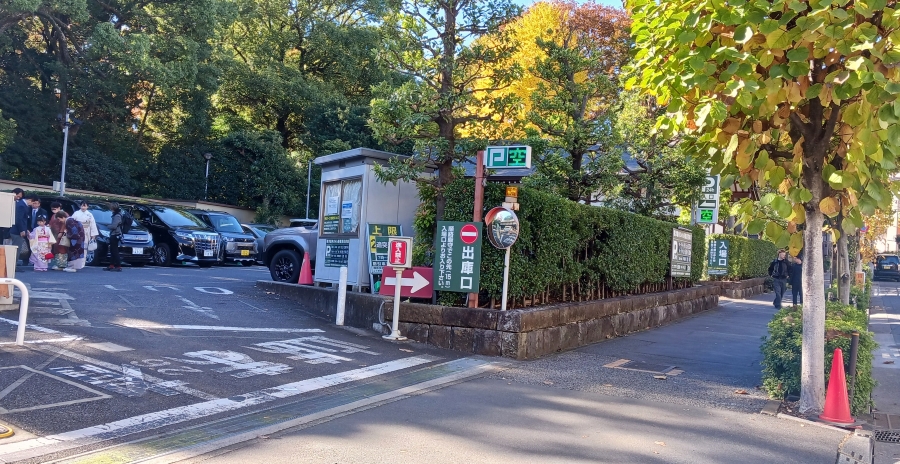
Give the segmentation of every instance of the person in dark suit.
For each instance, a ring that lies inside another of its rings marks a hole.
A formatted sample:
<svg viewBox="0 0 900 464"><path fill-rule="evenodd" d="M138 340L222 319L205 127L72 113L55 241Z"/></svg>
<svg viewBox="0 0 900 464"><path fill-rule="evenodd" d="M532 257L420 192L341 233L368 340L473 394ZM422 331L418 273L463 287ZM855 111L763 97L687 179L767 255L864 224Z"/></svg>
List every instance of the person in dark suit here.
<svg viewBox="0 0 900 464"><path fill-rule="evenodd" d="M30 203L30 208L28 212L28 232L30 233L33 229L37 227L37 218L40 216L48 217L47 211L41 208L41 202L38 196L32 194L28 200Z"/></svg>
<svg viewBox="0 0 900 464"><path fill-rule="evenodd" d="M30 208L23 199L24 192L21 188L17 188L12 191L15 195L15 221L13 225L10 229L9 236L11 244L18 247L17 262L23 255L27 255L27 243L26 239L28 232L29 219L28 215Z"/></svg>

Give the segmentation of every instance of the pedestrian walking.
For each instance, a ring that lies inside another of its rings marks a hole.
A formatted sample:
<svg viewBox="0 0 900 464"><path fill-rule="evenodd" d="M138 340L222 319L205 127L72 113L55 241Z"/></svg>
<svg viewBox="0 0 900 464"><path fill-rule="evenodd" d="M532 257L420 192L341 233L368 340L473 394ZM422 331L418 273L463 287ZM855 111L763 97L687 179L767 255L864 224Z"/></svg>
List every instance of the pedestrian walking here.
<svg viewBox="0 0 900 464"><path fill-rule="evenodd" d="M26 240L28 232L28 214L29 206L24 199L24 191L20 188L14 188L13 192L15 196L15 219L9 233L9 237L12 245L17 246L18 250L16 255L17 265L19 260L24 260L28 253L28 246Z"/></svg>
<svg viewBox="0 0 900 464"><path fill-rule="evenodd" d="M107 271L122 272L121 261L119 251L119 246L122 236L122 217L120 208L118 203L113 203L109 206L113 214L109 228L110 229L109 244L111 255L111 260L109 266L103 270Z"/></svg>
<svg viewBox="0 0 900 464"><path fill-rule="evenodd" d="M782 309L782 299L786 289L787 279L789 275L789 263L786 257L786 251L782 249L778 251L778 257L771 262L768 269L768 273L773 279L773 285L775 293L775 298L773 304L777 309Z"/></svg>
<svg viewBox="0 0 900 464"><path fill-rule="evenodd" d="M46 215L41 215L36 218L36 226L29 235L30 241L31 254L30 261L33 265L34 271L47 271L49 262L53 259L53 255L51 251L51 247L56 241L50 227L46 225L48 221Z"/></svg>
<svg viewBox="0 0 900 464"><path fill-rule="evenodd" d="M791 278L789 278L792 292L793 305L796 307L798 304L803 305L802 284L802 260L799 253L793 258L793 262L791 264L789 273Z"/></svg>
<svg viewBox="0 0 900 464"><path fill-rule="evenodd" d="M85 234L85 230L80 222L72 217L68 217L65 224L66 230L66 236L68 237L70 244L68 251L68 263L64 271L69 272L75 272L83 268L85 263L85 249L86 245Z"/></svg>
<svg viewBox="0 0 900 464"><path fill-rule="evenodd" d="M72 218L80 222L84 229L85 238L86 240L84 248L85 256L91 251L95 251L97 247L96 237L99 236L99 231L94 216L88 210L89 204L85 201L80 201L80 209L73 214Z"/></svg>
<svg viewBox="0 0 900 464"><path fill-rule="evenodd" d="M68 263L68 250L70 243L69 239L66 235L66 221L68 218L68 214L62 210L60 202L53 202L51 205L52 216L49 225L57 243L52 246L52 252L54 255L54 259L50 267L51 270L62 270L66 268Z"/></svg>

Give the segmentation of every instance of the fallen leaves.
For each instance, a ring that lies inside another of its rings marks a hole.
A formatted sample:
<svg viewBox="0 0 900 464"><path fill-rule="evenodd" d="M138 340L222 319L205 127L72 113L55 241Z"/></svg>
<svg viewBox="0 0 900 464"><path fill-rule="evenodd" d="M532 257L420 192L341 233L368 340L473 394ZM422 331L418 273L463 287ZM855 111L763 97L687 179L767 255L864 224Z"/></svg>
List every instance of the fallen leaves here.
<svg viewBox="0 0 900 464"><path fill-rule="evenodd" d="M887 360L889 361L884 361L883 364L893 364L896 362L893 360Z"/></svg>
<svg viewBox="0 0 900 464"><path fill-rule="evenodd" d="M657 442L653 442L657 445L665 447L666 445L666 443L662 441L655 441Z"/></svg>
<svg viewBox="0 0 900 464"><path fill-rule="evenodd" d="M744 395L748 395L748 393L746 390L742 389L739 389L734 391L735 394Z"/></svg>
<svg viewBox="0 0 900 464"><path fill-rule="evenodd" d="M411 353L414 351L412 350L400 348L400 351L405 352Z"/></svg>
<svg viewBox="0 0 900 464"><path fill-rule="evenodd" d="M658 380L667 380L667 376L665 375L654 375L653 377Z"/></svg>

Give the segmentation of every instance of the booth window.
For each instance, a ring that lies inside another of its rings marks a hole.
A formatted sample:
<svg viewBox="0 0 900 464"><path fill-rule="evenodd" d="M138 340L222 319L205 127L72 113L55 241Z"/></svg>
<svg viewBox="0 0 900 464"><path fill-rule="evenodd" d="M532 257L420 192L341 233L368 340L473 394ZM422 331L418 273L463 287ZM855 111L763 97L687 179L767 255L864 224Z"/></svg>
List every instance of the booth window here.
<svg viewBox="0 0 900 464"><path fill-rule="evenodd" d="M322 236L339 235L358 235L361 212L361 204L362 182L361 178L357 178L324 183L324 195L323 199L324 205L323 223L320 229Z"/></svg>

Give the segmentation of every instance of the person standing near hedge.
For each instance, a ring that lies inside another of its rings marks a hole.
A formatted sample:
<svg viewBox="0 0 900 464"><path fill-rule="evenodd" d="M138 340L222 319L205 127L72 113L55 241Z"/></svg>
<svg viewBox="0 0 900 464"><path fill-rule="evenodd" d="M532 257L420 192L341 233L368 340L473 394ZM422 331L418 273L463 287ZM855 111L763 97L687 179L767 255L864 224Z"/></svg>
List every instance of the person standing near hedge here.
<svg viewBox="0 0 900 464"><path fill-rule="evenodd" d="M778 251L777 258L771 262L768 269L768 273L773 279L773 285L775 293L775 299L773 303L776 309L781 309L783 296L786 289L787 279L790 274L790 266L786 256L786 251L782 249Z"/></svg>
<svg viewBox="0 0 900 464"><path fill-rule="evenodd" d="M793 261L790 267L790 282L792 293L793 305L797 306L799 300L799 304L803 305L802 286L802 260L799 252L796 257L793 258Z"/></svg>

